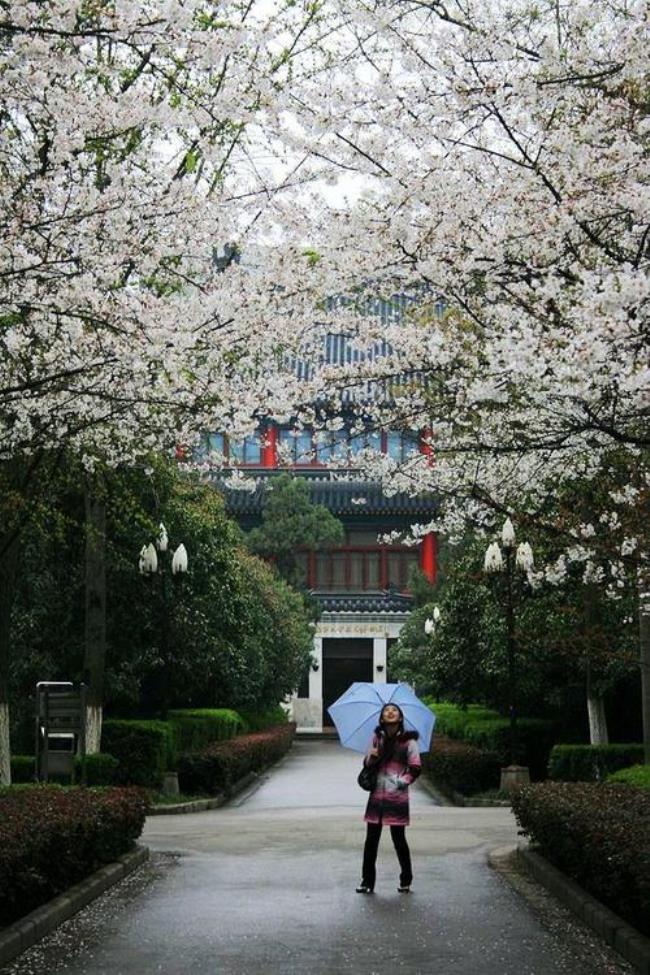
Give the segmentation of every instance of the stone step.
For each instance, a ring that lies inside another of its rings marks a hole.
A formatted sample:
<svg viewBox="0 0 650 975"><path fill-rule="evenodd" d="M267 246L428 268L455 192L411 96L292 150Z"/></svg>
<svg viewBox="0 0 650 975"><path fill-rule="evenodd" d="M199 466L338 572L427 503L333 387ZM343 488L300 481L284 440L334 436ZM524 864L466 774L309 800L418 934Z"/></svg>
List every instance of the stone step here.
<svg viewBox="0 0 650 975"><path fill-rule="evenodd" d="M322 729L324 730L304 731L296 731L295 738L299 740L338 740L337 732L333 729Z"/></svg>

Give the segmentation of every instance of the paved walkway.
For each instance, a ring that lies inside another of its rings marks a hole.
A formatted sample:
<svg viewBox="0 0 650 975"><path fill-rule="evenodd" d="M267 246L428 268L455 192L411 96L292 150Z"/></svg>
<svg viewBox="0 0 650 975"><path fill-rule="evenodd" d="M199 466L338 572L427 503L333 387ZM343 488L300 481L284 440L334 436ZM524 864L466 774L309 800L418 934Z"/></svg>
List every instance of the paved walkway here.
<svg viewBox="0 0 650 975"><path fill-rule="evenodd" d="M516 825L509 809L461 809L438 806L421 786L412 790L412 826L409 832L415 875L413 894L401 897L395 890L399 871L388 835L381 842L376 894L370 898L356 894L364 832L361 820L365 798L355 781L360 758L331 742L297 742L288 757L249 792L222 809L197 814L150 817L143 839L155 851L181 851L177 864L140 896L91 948L55 969L63 975L299 975L373 975L377 973L464 975L488 972L503 975L554 975L575 971L564 958L557 938L545 930L522 898L486 865L486 850L518 840Z"/></svg>

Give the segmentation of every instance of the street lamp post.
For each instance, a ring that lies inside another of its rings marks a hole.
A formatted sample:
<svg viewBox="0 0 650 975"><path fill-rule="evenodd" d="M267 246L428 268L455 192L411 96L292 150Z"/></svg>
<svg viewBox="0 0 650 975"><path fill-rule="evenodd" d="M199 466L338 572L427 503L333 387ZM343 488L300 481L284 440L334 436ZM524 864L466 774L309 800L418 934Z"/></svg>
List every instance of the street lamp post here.
<svg viewBox="0 0 650 975"><path fill-rule="evenodd" d="M163 666L163 676L162 715L165 719L168 706L169 672L170 659L169 638L169 615L166 562L169 543L168 532L161 522L155 546L151 542L140 551L139 568L141 574L150 577L156 576L160 579L162 611L161 616L161 655ZM184 574L188 567L188 558L185 546L181 543L174 552L171 559L171 572L174 577Z"/></svg>
<svg viewBox="0 0 650 975"><path fill-rule="evenodd" d="M440 611L437 605L433 609L432 617L427 617L424 623L424 631L425 635L429 636L435 633L436 626L439 622L441 617Z"/></svg>
<svg viewBox="0 0 650 975"><path fill-rule="evenodd" d="M506 791L529 781L529 773L527 768L518 765L517 714L516 634L515 629L513 584L516 571L529 572L534 564L532 549L527 542L520 543L515 549L515 531L512 522L509 517L503 525L501 536L501 546L494 541L485 552L484 569L488 575L503 574L505 579L505 611L508 678L508 699L510 730L509 753L510 765L501 771L501 788Z"/></svg>

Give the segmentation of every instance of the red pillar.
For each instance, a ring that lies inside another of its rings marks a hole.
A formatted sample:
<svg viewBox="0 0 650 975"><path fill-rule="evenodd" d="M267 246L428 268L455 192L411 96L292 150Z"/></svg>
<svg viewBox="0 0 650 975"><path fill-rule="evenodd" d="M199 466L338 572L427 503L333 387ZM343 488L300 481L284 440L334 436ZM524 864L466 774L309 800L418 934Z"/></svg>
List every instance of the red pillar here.
<svg viewBox="0 0 650 975"><path fill-rule="evenodd" d="M269 424L263 434L263 444L261 452L261 463L263 467L277 467L278 460L277 453L278 431L276 425Z"/></svg>
<svg viewBox="0 0 650 975"><path fill-rule="evenodd" d="M436 582L437 570L437 539L435 533L431 532L423 537L420 548L420 568L428 580L432 583Z"/></svg>
<svg viewBox="0 0 650 975"><path fill-rule="evenodd" d="M420 452L428 457L429 461L429 465L433 465L433 457L434 453L432 443L431 445L432 431L428 428L424 428L420 433L419 448Z"/></svg>
<svg viewBox="0 0 650 975"><path fill-rule="evenodd" d="M437 571L437 539L435 533L431 532L423 537L420 547L420 567L423 573L432 584L436 581ZM420 452L427 457L429 466L434 464L434 453L433 448L430 442L431 436L431 430L427 428L422 430L420 438Z"/></svg>

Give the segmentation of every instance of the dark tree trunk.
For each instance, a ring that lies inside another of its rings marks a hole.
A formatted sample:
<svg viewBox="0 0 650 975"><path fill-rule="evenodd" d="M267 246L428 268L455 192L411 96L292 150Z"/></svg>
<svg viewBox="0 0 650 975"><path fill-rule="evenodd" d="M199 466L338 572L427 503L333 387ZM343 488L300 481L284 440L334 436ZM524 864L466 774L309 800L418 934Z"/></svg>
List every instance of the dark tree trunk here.
<svg viewBox="0 0 650 975"><path fill-rule="evenodd" d="M601 690L594 686L593 675L593 669L589 641L594 638L598 623L597 604L597 593L594 584L589 584L584 587L583 604L583 617L585 640L587 644L586 651L586 698L590 737L590 744L595 745L609 744L609 739L604 694Z"/></svg>
<svg viewBox="0 0 650 975"><path fill-rule="evenodd" d="M106 577L105 556L106 534L106 510L102 487L88 478L85 489L85 525L86 529L85 552L85 641L84 674L87 685L86 748L88 755L100 751L106 648Z"/></svg>
<svg viewBox="0 0 650 975"><path fill-rule="evenodd" d="M19 546L19 535L14 535L10 538L3 539L1 547L3 554L0 564L0 784L8 786L11 782L11 764L9 708L9 673L11 616L17 581Z"/></svg>

